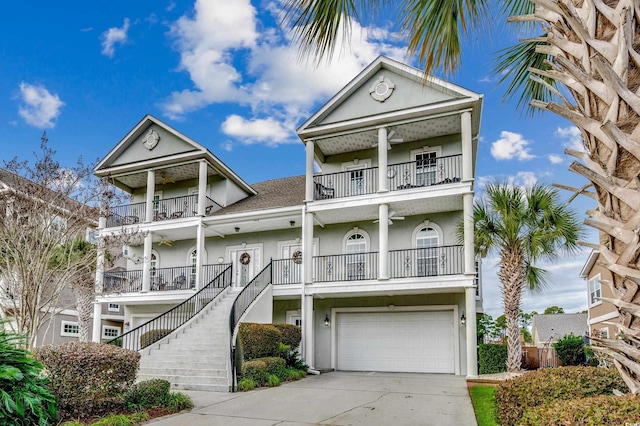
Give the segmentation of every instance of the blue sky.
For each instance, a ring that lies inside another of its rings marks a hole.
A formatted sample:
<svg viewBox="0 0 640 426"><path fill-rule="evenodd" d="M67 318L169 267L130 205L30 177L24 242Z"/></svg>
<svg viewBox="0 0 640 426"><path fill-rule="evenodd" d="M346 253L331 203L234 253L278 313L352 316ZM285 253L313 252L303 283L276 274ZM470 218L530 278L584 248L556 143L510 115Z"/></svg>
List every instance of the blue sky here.
<svg viewBox="0 0 640 426"><path fill-rule="evenodd" d="M220 0L156 1L65 2L64 9L57 3L33 0L6 3L0 18L0 160L29 159L38 148L42 132L46 130L52 148L57 149L60 163L72 165L80 154L89 162L103 157L147 112L161 119L207 147L249 183L304 173L304 149L294 129L381 53L412 65L416 62L405 55L404 42L390 21L363 26L355 22L350 45L335 54L330 63L315 68L297 60L295 47L289 44L289 36L276 25L279 1ZM437 75L485 96L477 170L477 188L494 179L522 184L536 181L580 186L586 182L568 171L569 157L563 153L564 147L579 147L579 132L569 123L550 114L529 119L515 109L515 102L502 103L503 90L491 70L494 52L514 42L517 36L495 21L492 32L482 31L464 46L461 70L453 76ZM578 276L588 253L584 251L574 258L565 258L549 267L551 290L535 297L525 296L523 309L542 311L546 306L562 305L568 313L585 309L587 300L584 282ZM491 256L484 261L485 309L495 317L502 313L495 271L496 258ZM586 200L579 199L571 203L581 216L592 205Z"/></svg>

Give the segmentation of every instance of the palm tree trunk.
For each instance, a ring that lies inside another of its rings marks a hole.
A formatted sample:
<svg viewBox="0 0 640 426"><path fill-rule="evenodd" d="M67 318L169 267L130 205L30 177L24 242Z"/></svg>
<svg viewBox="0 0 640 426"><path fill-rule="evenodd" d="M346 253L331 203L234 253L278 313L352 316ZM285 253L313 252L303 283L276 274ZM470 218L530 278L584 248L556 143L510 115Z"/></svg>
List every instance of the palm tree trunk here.
<svg viewBox="0 0 640 426"><path fill-rule="evenodd" d="M502 249L500 255L501 263L499 273L499 278L502 285L502 293L505 317L507 324L507 344L508 348L507 371L512 372L520 371L521 367L521 357L522 351L519 336L519 316L523 285L523 276L524 260L521 252L518 248Z"/></svg>
<svg viewBox="0 0 640 426"><path fill-rule="evenodd" d="M92 289L80 286L76 286L74 290L76 294L76 307L78 314L79 342L90 342L90 335L89 331L92 326L92 320L94 296Z"/></svg>
<svg viewBox="0 0 640 426"><path fill-rule="evenodd" d="M599 263L612 272L613 280L601 282L611 288L615 297L607 300L618 308L621 334L615 339L595 340L598 346L593 348L611 357L632 393L640 393L640 328L640 262L639 255L640 203L640 98L638 90L640 86L640 54L636 51L640 41L640 7L637 0L604 1L600 0L531 0L538 6L535 15L523 19L541 21L548 34L544 39L550 46L540 46L551 57L552 69L534 72L566 86L573 97L570 101L565 99L562 103L533 101L532 106L556 113L572 122L581 130L586 153L566 149L566 153L578 159L568 169L588 179L590 184L574 191L598 200L598 208L587 212L586 224L595 228L600 233L599 244L582 244L600 251L603 261ZM590 185L594 191L588 191Z"/></svg>

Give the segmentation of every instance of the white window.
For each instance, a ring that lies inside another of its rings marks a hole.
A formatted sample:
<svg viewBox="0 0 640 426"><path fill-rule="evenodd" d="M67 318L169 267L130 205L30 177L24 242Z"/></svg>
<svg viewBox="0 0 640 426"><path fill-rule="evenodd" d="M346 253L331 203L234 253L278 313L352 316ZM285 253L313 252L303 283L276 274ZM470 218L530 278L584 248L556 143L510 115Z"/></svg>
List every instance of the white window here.
<svg viewBox="0 0 640 426"><path fill-rule="evenodd" d="M436 184L436 165L437 160L436 159L437 155L435 151L430 152L425 152L416 155L416 185L421 186L428 186Z"/></svg>
<svg viewBox="0 0 640 426"><path fill-rule="evenodd" d="M79 327L77 323L68 321L62 321L61 324L61 336L76 337L79 335Z"/></svg>
<svg viewBox="0 0 640 426"><path fill-rule="evenodd" d="M375 182L370 182L368 174L370 169L371 159L367 159L365 160L354 160L353 162L343 163L342 166L342 170L345 171L347 181L337 186L343 188L342 190L347 192L343 195L358 195L372 193L374 189L369 187Z"/></svg>
<svg viewBox="0 0 640 426"><path fill-rule="evenodd" d="M121 329L118 327L106 325L102 327L102 338L105 339L112 339L118 337L121 333Z"/></svg>
<svg viewBox="0 0 640 426"><path fill-rule="evenodd" d="M608 339L609 337L609 329L607 328L602 328L598 330L600 335L600 338Z"/></svg>
<svg viewBox="0 0 640 426"><path fill-rule="evenodd" d="M346 242L345 249L346 256L347 276L347 280L354 280L365 279L365 254L367 250L367 242L365 237L363 234L356 232L349 236Z"/></svg>
<svg viewBox="0 0 640 426"><path fill-rule="evenodd" d="M98 232L96 230L89 228L87 228L86 233L86 241L92 244L95 244L97 241Z"/></svg>
<svg viewBox="0 0 640 426"><path fill-rule="evenodd" d="M113 312L119 312L120 310L120 305L116 303L109 303L108 306L108 311Z"/></svg>
<svg viewBox="0 0 640 426"><path fill-rule="evenodd" d="M438 250L439 240L437 231L433 228L429 227L425 227L416 232L416 242L417 254L416 258L417 262L417 270L418 276L433 276L438 275Z"/></svg>
<svg viewBox="0 0 640 426"><path fill-rule="evenodd" d="M128 258L129 256L130 250L128 245L123 245L122 250L123 257Z"/></svg>
<svg viewBox="0 0 640 426"><path fill-rule="evenodd" d="M601 291L600 274L588 280L589 295L589 302L591 306L596 305L602 303L601 301L596 298L601 297Z"/></svg>

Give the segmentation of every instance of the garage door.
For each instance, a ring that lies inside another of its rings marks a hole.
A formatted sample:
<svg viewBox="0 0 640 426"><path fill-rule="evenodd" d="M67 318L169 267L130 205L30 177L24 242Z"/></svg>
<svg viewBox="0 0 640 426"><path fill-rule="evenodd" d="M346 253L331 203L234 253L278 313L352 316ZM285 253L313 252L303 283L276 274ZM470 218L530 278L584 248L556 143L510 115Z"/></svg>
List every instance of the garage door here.
<svg viewBox="0 0 640 426"><path fill-rule="evenodd" d="M336 318L337 326L337 370L365 371L412 372L439 373L455 373L453 311L430 311L428 312L384 312L338 313Z"/></svg>

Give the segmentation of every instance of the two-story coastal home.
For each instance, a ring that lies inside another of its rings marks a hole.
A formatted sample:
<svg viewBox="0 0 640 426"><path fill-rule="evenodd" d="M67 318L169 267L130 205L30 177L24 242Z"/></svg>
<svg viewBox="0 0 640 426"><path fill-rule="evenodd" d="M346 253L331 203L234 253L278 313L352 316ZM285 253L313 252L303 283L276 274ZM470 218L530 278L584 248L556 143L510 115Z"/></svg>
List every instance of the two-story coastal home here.
<svg viewBox="0 0 640 426"><path fill-rule="evenodd" d="M306 148L306 175L276 179L249 185L206 148L153 117L145 116L96 167L97 176L106 176L134 198L131 204L115 207L100 223L100 233L116 233L138 228L141 240L125 248L129 259L126 271L105 273L96 311L107 302L125 306L123 345L137 349L152 343L143 353L141 374L168 378L175 386L194 389L228 389L233 386L233 337L239 321L286 322L303 326L303 358L312 369L443 373L473 376L477 374L475 317L481 306L473 247L473 185L482 102L482 96L382 56L367 67L297 130ZM214 297L211 308L195 313ZM458 238L459 225L465 234Z"/></svg>

